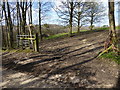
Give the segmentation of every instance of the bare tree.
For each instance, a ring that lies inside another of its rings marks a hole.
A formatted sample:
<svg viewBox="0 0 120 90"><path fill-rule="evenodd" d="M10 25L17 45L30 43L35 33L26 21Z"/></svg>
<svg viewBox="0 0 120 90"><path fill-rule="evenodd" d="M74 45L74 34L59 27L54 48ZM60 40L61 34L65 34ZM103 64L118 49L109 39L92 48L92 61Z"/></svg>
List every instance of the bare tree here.
<svg viewBox="0 0 120 90"><path fill-rule="evenodd" d="M117 52L118 55L120 55L120 44L119 35L117 35L115 25L115 21L114 10L115 12L114 5L115 5L114 2L116 1L112 0L113 1L109 0L108 4L109 8L109 23L110 27L109 31L109 35L111 42L111 43L113 46L113 48L112 49ZM120 71L117 72L119 72L117 84L116 83L117 88L120 88ZM118 68L120 68L119 66ZM118 13L119 13L119 12L118 11ZM119 33L118 32L118 34L119 34ZM118 37L117 38L117 36L118 36Z"/></svg>
<svg viewBox="0 0 120 90"><path fill-rule="evenodd" d="M90 30L94 29L93 28L93 24L98 22L102 22L100 21L104 18L105 14L105 8L102 3L98 2L100 3L94 2L88 2L87 5L88 10L86 12L87 20L90 24Z"/></svg>
<svg viewBox="0 0 120 90"><path fill-rule="evenodd" d="M80 33L80 29L85 23L85 19L84 18L86 17L85 12L87 10L86 7L86 2L83 2L82 0L78 0L80 1L76 2L76 6L74 12L74 16L75 20L74 18L75 23L77 23L77 32Z"/></svg>
<svg viewBox="0 0 120 90"><path fill-rule="evenodd" d="M63 4L58 7L57 6L55 10L55 8L53 9L57 12L57 16L58 15L61 20L62 18L62 21L69 25L69 35L72 36L72 32L73 20L74 11L76 4L74 1L75 0L67 0L67 2L62 2L64 1L60 2Z"/></svg>
<svg viewBox="0 0 120 90"><path fill-rule="evenodd" d="M12 22L10 9L9 4L7 1L7 7L8 17L8 21L9 25L8 23L8 28L10 35L10 48L13 48L14 41L13 38L13 26Z"/></svg>
<svg viewBox="0 0 120 90"><path fill-rule="evenodd" d="M116 40L116 33L115 26L115 22L114 9L114 2L110 2L108 3L109 7L109 23L110 27L109 32L110 37L113 38L112 42L113 40L113 44Z"/></svg>
<svg viewBox="0 0 120 90"><path fill-rule="evenodd" d="M27 3L28 2L21 2L20 5L22 13L21 17L22 16L21 20L22 18L21 22L21 26L23 31L22 32L23 34L27 33L25 31L26 19L26 12L28 8Z"/></svg>
<svg viewBox="0 0 120 90"><path fill-rule="evenodd" d="M39 31L40 37L40 41L42 41L42 33L41 26L43 19L44 21L46 16L47 18L47 14L51 9L51 3L49 2L44 2L41 0L39 0L38 4L39 6Z"/></svg>
<svg viewBox="0 0 120 90"><path fill-rule="evenodd" d="M3 31L3 26L2 22L3 16L3 10L1 8L0 13L0 29L1 29L0 33L2 38L1 37L0 41L1 39L2 45L4 47L6 47L6 46L5 33ZM4 39L4 42L2 42L3 41ZM1 32L2 32L2 33L1 34Z"/></svg>
<svg viewBox="0 0 120 90"><path fill-rule="evenodd" d="M117 36L115 24L115 20L114 11L114 1L109 0L108 3L109 12L108 10L109 20L109 35L105 42L105 50L107 50L111 49L118 53L119 54L120 53L120 49L119 44L120 44L119 40Z"/></svg>
<svg viewBox="0 0 120 90"><path fill-rule="evenodd" d="M20 34L19 27L19 4L18 0L17 1L17 5L16 3L17 11L17 34L19 35Z"/></svg>
<svg viewBox="0 0 120 90"><path fill-rule="evenodd" d="M41 24L41 4L40 0L39 1L39 27L40 39L42 42L42 37Z"/></svg>
<svg viewBox="0 0 120 90"><path fill-rule="evenodd" d="M29 18L29 24L32 24L32 0L30 0L30 7Z"/></svg>
<svg viewBox="0 0 120 90"><path fill-rule="evenodd" d="M18 29L17 30L18 30L18 35L22 33L22 17L21 17L21 12L20 12L20 4L19 1L17 1L17 6L16 7L17 7L17 27L18 27ZM19 29L19 30L18 29Z"/></svg>
<svg viewBox="0 0 120 90"><path fill-rule="evenodd" d="M109 0L108 4L109 6L109 26L110 24L109 35L110 39L113 46L113 50L117 51L119 55L120 53L120 49L119 44L120 44L119 40L117 36L115 24L115 21L114 10L115 12L114 7L114 0L112 3L111 0Z"/></svg>
<svg viewBox="0 0 120 90"><path fill-rule="evenodd" d="M7 38L8 44L7 44L9 48L13 48L13 30L12 23L10 10L9 3L7 2L3 2L3 6L2 7L4 12L5 18L7 29L6 28ZM7 7L7 11L6 9Z"/></svg>

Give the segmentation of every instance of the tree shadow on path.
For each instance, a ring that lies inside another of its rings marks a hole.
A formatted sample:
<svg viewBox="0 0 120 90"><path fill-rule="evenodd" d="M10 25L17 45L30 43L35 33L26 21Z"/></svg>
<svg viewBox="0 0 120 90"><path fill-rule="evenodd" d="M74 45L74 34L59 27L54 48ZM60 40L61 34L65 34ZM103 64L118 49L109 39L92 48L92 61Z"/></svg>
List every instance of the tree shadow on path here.
<svg viewBox="0 0 120 90"><path fill-rule="evenodd" d="M61 68L56 70L49 73L48 74L46 78L44 79L47 79L51 76L57 74L63 73L63 72L76 66L78 66L89 62L95 59L95 57L96 59L98 55L96 55L96 56L92 58L79 63L72 65Z"/></svg>

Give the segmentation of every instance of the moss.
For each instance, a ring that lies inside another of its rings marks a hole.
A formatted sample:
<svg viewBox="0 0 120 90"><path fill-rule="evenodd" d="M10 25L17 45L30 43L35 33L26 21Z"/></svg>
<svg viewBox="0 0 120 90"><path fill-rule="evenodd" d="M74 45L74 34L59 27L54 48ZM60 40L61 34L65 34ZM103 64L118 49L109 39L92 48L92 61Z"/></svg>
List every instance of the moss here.
<svg viewBox="0 0 120 90"><path fill-rule="evenodd" d="M21 52L30 53L33 52L31 53L35 52L34 53L36 52L31 49L23 49L25 50L19 49L13 49L11 50L2 50L2 53L8 52L11 53L15 52L20 53Z"/></svg>
<svg viewBox="0 0 120 90"><path fill-rule="evenodd" d="M2 52L16 52L18 50L16 49L5 49L7 50L2 50Z"/></svg>
<svg viewBox="0 0 120 90"><path fill-rule="evenodd" d="M34 49L27 49L21 50L23 49L19 49L15 52L22 52L29 53L33 52L31 53L36 52L32 50Z"/></svg>
<svg viewBox="0 0 120 90"><path fill-rule="evenodd" d="M107 58L112 60L119 64L120 64L120 55L116 55L118 54L114 52L110 52L106 53L100 56L102 58Z"/></svg>

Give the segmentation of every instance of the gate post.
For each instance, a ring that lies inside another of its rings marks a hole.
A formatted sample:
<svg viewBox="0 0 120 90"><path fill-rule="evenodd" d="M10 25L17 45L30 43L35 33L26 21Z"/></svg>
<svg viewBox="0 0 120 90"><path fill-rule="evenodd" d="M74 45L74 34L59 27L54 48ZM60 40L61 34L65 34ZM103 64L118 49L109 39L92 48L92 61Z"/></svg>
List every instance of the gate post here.
<svg viewBox="0 0 120 90"><path fill-rule="evenodd" d="M39 44L38 33L37 34L36 32L35 37L34 50L37 52L39 52Z"/></svg>

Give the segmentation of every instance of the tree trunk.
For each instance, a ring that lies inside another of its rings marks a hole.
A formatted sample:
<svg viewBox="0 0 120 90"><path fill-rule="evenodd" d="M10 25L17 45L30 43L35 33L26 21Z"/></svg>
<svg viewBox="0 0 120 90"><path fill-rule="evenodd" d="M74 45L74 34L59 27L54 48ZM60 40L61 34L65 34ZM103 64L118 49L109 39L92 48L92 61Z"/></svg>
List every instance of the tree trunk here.
<svg viewBox="0 0 120 90"><path fill-rule="evenodd" d="M18 4L18 10L19 22L20 26L19 24L19 34L22 34L22 19L21 15L19 2L17 2Z"/></svg>
<svg viewBox="0 0 120 90"><path fill-rule="evenodd" d="M32 24L32 1L30 0L30 17L29 24Z"/></svg>
<svg viewBox="0 0 120 90"><path fill-rule="evenodd" d="M73 16L73 1L68 3L70 3L70 22L69 20L70 28L70 33L69 31L71 37L72 35L72 28Z"/></svg>
<svg viewBox="0 0 120 90"><path fill-rule="evenodd" d="M78 35L80 32L80 15L81 17L79 10L78 12Z"/></svg>
<svg viewBox="0 0 120 90"><path fill-rule="evenodd" d="M113 50L119 54L120 54L120 46L119 37L118 39L115 26L115 22L114 9L114 0L113 2L109 2L112 0L109 0L108 4L109 6L109 26L110 24L109 34L110 40L113 46Z"/></svg>
<svg viewBox="0 0 120 90"><path fill-rule="evenodd" d="M10 44L10 38L9 37L11 37L9 36L8 27L7 26L8 26L8 18L7 18L6 8L5 8L5 2L3 2L3 7L2 7L4 12L4 15L5 15L5 24L6 24L6 41L9 41L6 43L7 44L7 50ZM8 40L9 39L9 40Z"/></svg>
<svg viewBox="0 0 120 90"><path fill-rule="evenodd" d="M2 47L6 47L6 43L5 36L5 31L3 29L2 21L0 22L1 26L0 25L1 32L0 33L2 37L1 39L2 45ZM3 18L3 10L2 9L0 13L1 15L0 19L1 18ZM1 33L2 31L2 35Z"/></svg>
<svg viewBox="0 0 120 90"><path fill-rule="evenodd" d="M20 30L19 27L19 4L18 0L17 1L17 7L16 5L17 9L17 35L20 35L20 31L18 30ZM19 48L19 41L18 39L17 45Z"/></svg>
<svg viewBox="0 0 120 90"><path fill-rule="evenodd" d="M78 5L78 33L80 33L80 11L79 2Z"/></svg>
<svg viewBox="0 0 120 90"><path fill-rule="evenodd" d="M22 26L22 33L25 34L25 16L24 7L24 3L26 2L23 2L22 11L22 24L21 22Z"/></svg>
<svg viewBox="0 0 120 90"><path fill-rule="evenodd" d="M7 46L8 49L12 48L12 42L13 38L12 40L13 36L12 34L11 36L12 32L12 23L10 15L10 11L8 1L7 3L7 7L8 11L7 9L8 13L8 18L7 15L6 9L5 5L6 7L5 2L3 2L3 7L2 7L4 12L6 25L6 38L7 44L6 42Z"/></svg>
<svg viewBox="0 0 120 90"><path fill-rule="evenodd" d="M91 17L90 26L90 30L93 30L93 14Z"/></svg>
<svg viewBox="0 0 120 90"><path fill-rule="evenodd" d="M108 2L109 8L109 23L110 27L109 32L109 36L111 39L112 44L114 44L115 46L117 39L115 27L115 23L114 10L114 2Z"/></svg>
<svg viewBox="0 0 120 90"><path fill-rule="evenodd" d="M7 1L7 5L8 15L8 31L10 35L10 47L8 48L13 48L14 41L13 38L13 26L12 22L10 9L9 4Z"/></svg>
<svg viewBox="0 0 120 90"><path fill-rule="evenodd" d="M27 2L23 2L21 3L22 15L22 20L21 27L22 25L23 34L27 33L26 32L25 30L26 20L26 16L27 6Z"/></svg>
<svg viewBox="0 0 120 90"><path fill-rule="evenodd" d="M20 32L19 29L19 2L17 0L17 32L18 36Z"/></svg>
<svg viewBox="0 0 120 90"><path fill-rule="evenodd" d="M78 35L80 32L80 22L78 20Z"/></svg>
<svg viewBox="0 0 120 90"><path fill-rule="evenodd" d="M42 41L42 37L41 24L41 4L40 0L39 1L39 29L40 37L40 41Z"/></svg>

